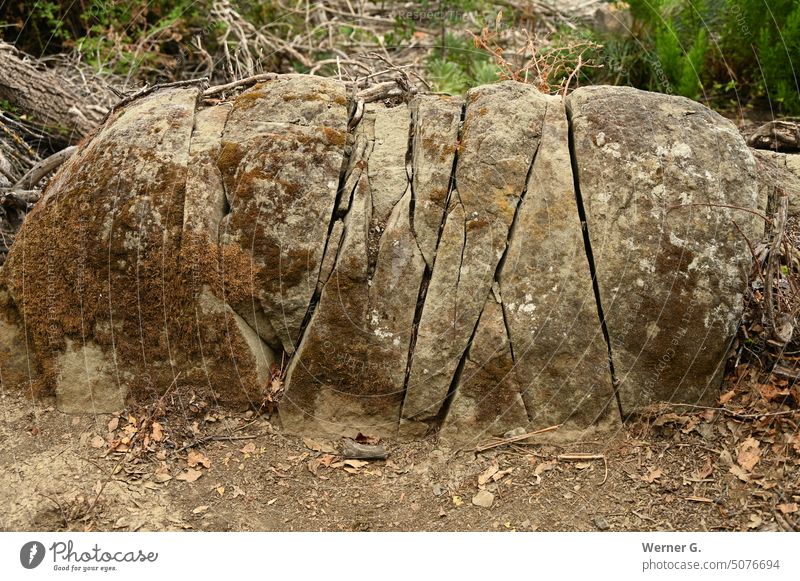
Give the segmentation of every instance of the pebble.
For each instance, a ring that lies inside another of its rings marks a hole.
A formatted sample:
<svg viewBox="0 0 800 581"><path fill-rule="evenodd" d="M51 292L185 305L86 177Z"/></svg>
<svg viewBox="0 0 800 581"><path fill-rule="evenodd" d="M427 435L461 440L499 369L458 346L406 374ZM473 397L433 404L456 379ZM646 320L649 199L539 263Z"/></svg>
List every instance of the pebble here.
<svg viewBox="0 0 800 581"><path fill-rule="evenodd" d="M602 516L596 516L594 519L594 523L598 530L603 531L609 530L610 526L606 519Z"/></svg>
<svg viewBox="0 0 800 581"><path fill-rule="evenodd" d="M433 492L434 496L438 496L437 497L442 495L444 491L443 487L439 484L435 484L433 487Z"/></svg>
<svg viewBox="0 0 800 581"><path fill-rule="evenodd" d="M480 490L472 499L472 503L477 506L485 508L491 508L493 504L494 500L494 494L488 491L484 490Z"/></svg>
<svg viewBox="0 0 800 581"><path fill-rule="evenodd" d="M522 435L526 433L526 429L522 427L517 427L504 433L503 437L506 438L511 438L513 437Z"/></svg>

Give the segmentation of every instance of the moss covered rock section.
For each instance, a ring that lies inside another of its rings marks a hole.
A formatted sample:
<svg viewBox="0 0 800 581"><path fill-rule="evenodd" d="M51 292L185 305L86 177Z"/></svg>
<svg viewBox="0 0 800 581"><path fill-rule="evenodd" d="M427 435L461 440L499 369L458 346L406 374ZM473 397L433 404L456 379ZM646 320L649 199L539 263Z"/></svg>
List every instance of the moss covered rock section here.
<svg viewBox="0 0 800 581"><path fill-rule="evenodd" d="M732 221L753 239L763 230L754 217L733 207L762 211L769 188L755 188L755 161L733 126L695 102L623 88L596 87L576 90L565 102L518 83L506 82L471 90L465 99L426 94L379 103L355 103L342 81L287 74L256 85L221 103L204 102L198 88L164 88L117 109L58 172L24 225L0 273L0 380L3 388L55 396L61 411L107 413L169 394L226 405L262 407L269 382L285 373L285 395L278 408L285 430L301 433L420 435L433 428L464 446L518 428L530 430L563 423L562 432L575 435L618 426L621 417L657 400L693 403L711 398L718 384L727 346L738 321L750 254Z"/></svg>

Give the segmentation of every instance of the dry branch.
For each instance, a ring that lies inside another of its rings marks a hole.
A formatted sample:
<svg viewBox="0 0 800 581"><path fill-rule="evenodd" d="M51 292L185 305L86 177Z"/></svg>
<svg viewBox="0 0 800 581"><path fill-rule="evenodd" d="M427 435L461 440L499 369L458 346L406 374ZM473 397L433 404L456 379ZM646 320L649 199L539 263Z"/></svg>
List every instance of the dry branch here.
<svg viewBox="0 0 800 581"><path fill-rule="evenodd" d="M30 58L16 50L12 45L0 41L0 98L7 101L30 117L39 128L48 133L60 136L67 142L74 143L89 132L101 122L107 108L115 99L113 93L105 87L95 83L88 94L86 88L70 81L67 76L56 70L38 66Z"/></svg>
<svg viewBox="0 0 800 581"><path fill-rule="evenodd" d="M475 448L475 452L481 452L507 444L521 441L536 435L549 432L554 431L560 428L563 424L559 424L552 426L516 436L497 440L486 444L480 445Z"/></svg>

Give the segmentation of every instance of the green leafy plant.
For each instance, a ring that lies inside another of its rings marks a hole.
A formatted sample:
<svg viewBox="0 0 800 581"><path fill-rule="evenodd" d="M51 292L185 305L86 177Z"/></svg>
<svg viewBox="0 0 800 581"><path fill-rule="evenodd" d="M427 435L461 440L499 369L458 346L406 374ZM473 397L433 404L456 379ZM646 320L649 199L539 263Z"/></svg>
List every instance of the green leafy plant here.
<svg viewBox="0 0 800 581"><path fill-rule="evenodd" d="M647 58L637 63L638 76L629 77L635 85L663 92L673 92L697 99L702 97L719 102L728 99L739 104L744 99L752 103L767 99L773 108L788 114L800 112L800 4L795 0L647 0L629 0L631 10L637 22L637 35L626 42L639 44Z"/></svg>

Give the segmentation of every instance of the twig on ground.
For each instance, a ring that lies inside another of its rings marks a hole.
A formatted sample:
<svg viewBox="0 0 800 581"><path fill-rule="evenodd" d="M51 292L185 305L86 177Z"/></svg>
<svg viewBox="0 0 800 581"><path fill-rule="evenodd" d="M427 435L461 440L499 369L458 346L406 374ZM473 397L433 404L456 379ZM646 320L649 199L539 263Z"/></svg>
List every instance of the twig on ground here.
<svg viewBox="0 0 800 581"><path fill-rule="evenodd" d="M191 448L213 441L227 441L250 440L260 437L263 434L256 434L254 435L233 436L229 435L212 435L203 437L183 446L176 451L179 453Z"/></svg>
<svg viewBox="0 0 800 581"><path fill-rule="evenodd" d="M668 402L663 405L681 408L686 408L706 410L717 411L738 419L754 419L766 417L770 417L796 414L800 414L800 410L787 410L772 412L755 413L743 414L726 408L696 405L691 404L671 403Z"/></svg>
<svg viewBox="0 0 800 581"><path fill-rule="evenodd" d="M507 444L521 441L533 436L553 431L559 429L563 424L556 425L541 429L531 432L508 438L499 439L493 442L477 446L474 452L481 452Z"/></svg>

